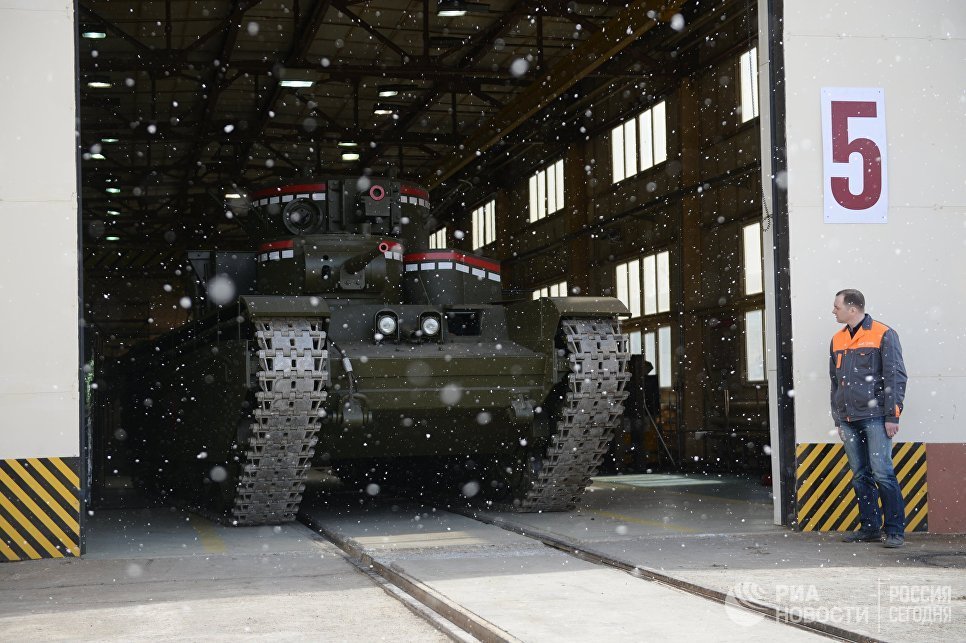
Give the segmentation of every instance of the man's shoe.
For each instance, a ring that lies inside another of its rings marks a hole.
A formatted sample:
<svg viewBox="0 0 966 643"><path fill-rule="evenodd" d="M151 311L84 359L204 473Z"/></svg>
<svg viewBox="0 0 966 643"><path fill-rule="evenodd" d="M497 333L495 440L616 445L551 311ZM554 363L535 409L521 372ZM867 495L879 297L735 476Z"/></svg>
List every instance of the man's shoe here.
<svg viewBox="0 0 966 643"><path fill-rule="evenodd" d="M874 532L874 533L863 531L848 532L842 537L842 542L850 543L861 542L881 542L881 536L880 532Z"/></svg>
<svg viewBox="0 0 966 643"><path fill-rule="evenodd" d="M900 534L887 534L883 546L887 548L898 548L904 546L904 536Z"/></svg>

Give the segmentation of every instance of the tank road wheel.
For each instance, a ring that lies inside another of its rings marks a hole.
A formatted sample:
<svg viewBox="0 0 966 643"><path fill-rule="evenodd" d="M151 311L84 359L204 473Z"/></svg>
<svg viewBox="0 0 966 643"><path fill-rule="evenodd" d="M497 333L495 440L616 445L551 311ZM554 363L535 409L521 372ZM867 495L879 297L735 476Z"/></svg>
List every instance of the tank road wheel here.
<svg viewBox="0 0 966 643"><path fill-rule="evenodd" d="M515 508L521 512L566 511L574 508L607 452L614 430L621 422L624 401L628 394L624 389L630 378L628 337L620 333L619 322L614 319L562 319L558 333L558 345L563 351L570 370L545 400L544 411L550 413L550 437L538 440L528 450L518 468L513 487Z"/></svg>
<svg viewBox="0 0 966 643"><path fill-rule="evenodd" d="M305 318L255 319L259 366L258 385L253 421L239 466L239 471L229 518L233 525L274 524L293 521L298 511L317 441L329 377L324 320Z"/></svg>

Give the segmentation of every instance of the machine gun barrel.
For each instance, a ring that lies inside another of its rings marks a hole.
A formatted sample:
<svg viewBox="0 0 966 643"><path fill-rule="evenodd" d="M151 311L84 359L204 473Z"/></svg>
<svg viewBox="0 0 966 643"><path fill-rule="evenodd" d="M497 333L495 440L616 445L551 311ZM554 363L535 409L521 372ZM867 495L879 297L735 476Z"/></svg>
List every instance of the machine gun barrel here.
<svg viewBox="0 0 966 643"><path fill-rule="evenodd" d="M343 265L343 269L350 274L354 274L362 271L377 257L389 251L390 247L389 243L383 241L376 247L371 250L360 253L347 260Z"/></svg>

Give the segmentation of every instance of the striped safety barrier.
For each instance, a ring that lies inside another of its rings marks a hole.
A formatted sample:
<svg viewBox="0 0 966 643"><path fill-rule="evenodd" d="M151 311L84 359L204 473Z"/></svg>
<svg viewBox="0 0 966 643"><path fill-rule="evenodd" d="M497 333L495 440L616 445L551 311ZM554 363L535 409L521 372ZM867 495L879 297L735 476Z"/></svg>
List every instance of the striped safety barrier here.
<svg viewBox="0 0 966 643"><path fill-rule="evenodd" d="M843 445L839 443L806 443L797 445L797 489L798 527L804 531L855 531L860 525L858 504L852 484L852 475ZM893 463L905 503L907 532L928 530L928 501L926 448L924 442L893 443Z"/></svg>
<svg viewBox="0 0 966 643"><path fill-rule="evenodd" d="M80 555L80 482L78 474L78 458L28 458L0 460L0 561L15 561L31 559L75 557Z"/></svg>

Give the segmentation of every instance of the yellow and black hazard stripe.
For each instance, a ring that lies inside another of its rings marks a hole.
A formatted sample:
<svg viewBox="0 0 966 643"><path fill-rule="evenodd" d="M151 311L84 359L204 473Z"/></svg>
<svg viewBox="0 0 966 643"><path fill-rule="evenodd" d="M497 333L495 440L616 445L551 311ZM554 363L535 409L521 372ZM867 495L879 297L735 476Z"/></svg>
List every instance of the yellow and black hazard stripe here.
<svg viewBox="0 0 966 643"><path fill-rule="evenodd" d="M0 460L0 561L15 561L29 559L75 557L80 555L80 482L78 474L78 458L29 458Z"/></svg>
<svg viewBox="0 0 966 643"><path fill-rule="evenodd" d="M858 505L852 483L853 478L842 443L807 443L797 445L797 522L800 529L806 531L855 531L860 525ZM924 443L894 443L892 456L894 467L905 503L906 515L906 531L928 531L928 501L926 448Z"/></svg>

